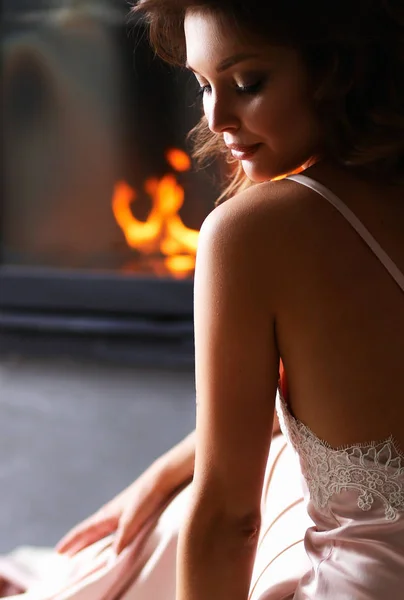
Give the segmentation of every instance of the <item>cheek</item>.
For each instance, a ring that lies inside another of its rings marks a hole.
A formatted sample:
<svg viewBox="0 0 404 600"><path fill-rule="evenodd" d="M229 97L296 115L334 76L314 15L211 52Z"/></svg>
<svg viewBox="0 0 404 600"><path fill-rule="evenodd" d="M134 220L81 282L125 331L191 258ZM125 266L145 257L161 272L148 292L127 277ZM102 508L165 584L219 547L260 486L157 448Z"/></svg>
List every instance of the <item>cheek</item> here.
<svg viewBox="0 0 404 600"><path fill-rule="evenodd" d="M265 144L263 150L255 160L243 164L246 175L256 183L277 177L293 171L315 154L317 146L317 128L315 119L307 100L295 95L290 94L286 99L279 100L273 97L256 107L256 112L254 116L254 129Z"/></svg>
<svg viewBox="0 0 404 600"><path fill-rule="evenodd" d="M287 94L277 94L268 99L260 108L260 113L263 125L267 130L280 131L290 128L299 117L302 111L302 104L295 96L291 96Z"/></svg>
<svg viewBox="0 0 404 600"><path fill-rule="evenodd" d="M266 110L261 110L261 117L262 129L264 133L268 138L268 144L274 148L300 147L312 142L313 135L316 130L316 121L312 110L306 98L299 94L290 94L283 94L280 98L272 99L271 103L267 103Z"/></svg>

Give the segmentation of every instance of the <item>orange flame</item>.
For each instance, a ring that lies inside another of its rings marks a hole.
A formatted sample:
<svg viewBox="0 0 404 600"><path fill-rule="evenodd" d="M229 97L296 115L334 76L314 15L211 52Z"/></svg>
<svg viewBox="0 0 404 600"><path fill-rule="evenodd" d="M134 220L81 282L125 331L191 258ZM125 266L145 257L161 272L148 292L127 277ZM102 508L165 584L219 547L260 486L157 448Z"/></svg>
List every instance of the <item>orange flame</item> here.
<svg viewBox="0 0 404 600"><path fill-rule="evenodd" d="M116 221L124 233L127 244L132 248L136 249L147 255L163 255L165 266L170 274L176 278L183 278L193 273L195 266L195 261L199 232L185 226L178 213L184 202L184 191L173 174L168 174L159 179L152 178L145 181L144 189L152 201L152 208L146 222L139 221L134 216L131 209L131 204L136 201L137 195L136 191L125 182L121 181L116 184L112 204L113 211ZM182 151L178 149L169 149L166 154L166 159L173 169L180 172L190 170L191 162L188 156Z"/></svg>
<svg viewBox="0 0 404 600"><path fill-rule="evenodd" d="M194 272L199 231L191 229L185 226L178 213L184 202L184 189L178 182L174 174L166 174L161 179L153 178L146 180L143 188L152 200L152 207L146 222L138 221L132 213L131 204L137 200L137 192L125 182L121 181L116 184L112 204L113 211L116 221L123 232L128 246L141 252L145 255L163 257L163 262L166 272L179 279L189 276ZM191 161L187 154L180 149L172 148L165 153L165 157L169 165L177 172L184 172L191 169ZM274 181L283 179L286 175L275 177ZM292 173L302 172L301 167Z"/></svg>
<svg viewBox="0 0 404 600"><path fill-rule="evenodd" d="M169 149L166 153L166 158L167 162L171 165L173 169L177 171L182 172L190 170L191 166L191 161L186 153L179 149Z"/></svg>

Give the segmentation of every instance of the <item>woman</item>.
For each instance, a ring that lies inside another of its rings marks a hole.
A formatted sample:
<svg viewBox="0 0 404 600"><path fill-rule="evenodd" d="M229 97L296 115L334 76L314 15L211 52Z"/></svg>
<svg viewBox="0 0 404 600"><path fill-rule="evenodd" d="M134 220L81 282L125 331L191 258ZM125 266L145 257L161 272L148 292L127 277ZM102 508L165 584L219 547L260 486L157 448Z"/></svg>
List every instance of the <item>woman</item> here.
<svg viewBox="0 0 404 600"><path fill-rule="evenodd" d="M404 582L404 300L404 164L403 13L398 0L303 2L142 0L134 11L146 14L154 47L168 61L185 66L196 74L203 100L204 117L199 129L199 157L225 151L237 164L234 177L223 198L231 197L210 214L201 230L195 281L195 322L197 401L196 451L193 483L187 494L178 545L176 589L165 596L177 600L317 599L400 599ZM275 401L285 435L299 458L307 511L294 521L292 509L300 502L290 496L267 528L266 516L296 472L291 464L271 490L273 475L280 470L278 439L271 444ZM133 580L127 598L156 597L138 595ZM286 173L305 172L275 182ZM272 545L283 544L271 559ZM282 365L278 396L279 361ZM303 525L304 547L299 537Z"/></svg>

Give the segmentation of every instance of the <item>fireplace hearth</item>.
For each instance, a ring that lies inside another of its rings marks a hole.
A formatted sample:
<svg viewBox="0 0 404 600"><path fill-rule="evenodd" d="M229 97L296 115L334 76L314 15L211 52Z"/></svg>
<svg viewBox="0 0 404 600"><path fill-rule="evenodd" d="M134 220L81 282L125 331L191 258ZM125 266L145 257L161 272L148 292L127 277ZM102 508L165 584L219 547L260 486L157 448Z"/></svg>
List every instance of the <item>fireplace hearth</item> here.
<svg viewBox="0 0 404 600"><path fill-rule="evenodd" d="M126 356L129 361L187 365L193 362L192 303L193 275L198 234L202 222L213 207L219 174L212 168L198 173L189 157L186 135L201 115L195 96L196 85L187 73L170 68L154 57L140 23L126 24L127 2L118 0L70 1L55 3L13 1L3 6L3 152L0 254L0 348L18 350L22 344L34 350L68 348L76 353L86 345L96 354Z"/></svg>

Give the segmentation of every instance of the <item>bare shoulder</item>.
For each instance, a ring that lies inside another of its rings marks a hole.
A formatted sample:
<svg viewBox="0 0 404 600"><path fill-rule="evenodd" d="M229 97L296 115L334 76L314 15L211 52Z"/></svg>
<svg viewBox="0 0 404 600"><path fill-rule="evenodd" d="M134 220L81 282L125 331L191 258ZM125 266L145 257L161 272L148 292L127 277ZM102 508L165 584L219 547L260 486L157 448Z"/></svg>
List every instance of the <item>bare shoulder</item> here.
<svg viewBox="0 0 404 600"><path fill-rule="evenodd" d="M201 229L200 245L202 249L206 244L213 245L217 250L223 246L237 258L247 258L251 267L251 261L261 267L263 260L269 268L272 256L279 262L279 252L285 244L285 239L291 236L295 237L304 208L300 201L301 196L299 187L289 180L274 182L267 182L253 186L220 205L209 214Z"/></svg>
<svg viewBox="0 0 404 600"><path fill-rule="evenodd" d="M250 187L217 207L208 215L201 229L202 234L222 236L226 238L231 237L236 233L255 239L257 234L265 227L277 230L282 221L291 217L296 204L297 192L296 187L291 181L279 181L277 182L267 182Z"/></svg>
<svg viewBox="0 0 404 600"><path fill-rule="evenodd" d="M297 246L302 244L295 232L299 229L299 196L296 192L296 187L291 181L280 181L255 185L215 208L202 225L198 246L196 269L196 291L198 295L208 281L212 281L212 273L216 274L214 281L218 289L227 286L234 290L234 302L242 302L241 289L248 290L249 302L257 308L261 306L264 312L271 309L275 314L283 301L283 280L285 271L290 269L290 264L296 262L289 257L298 254Z"/></svg>

